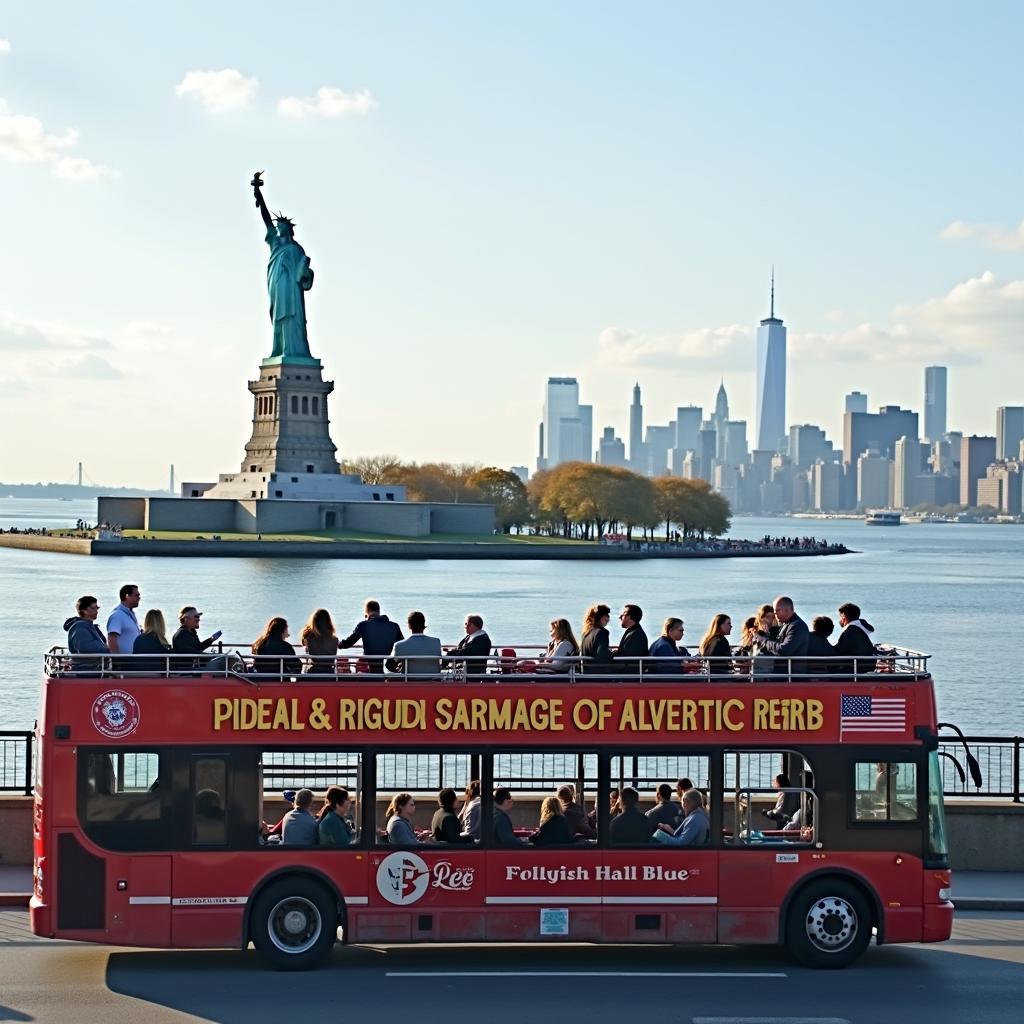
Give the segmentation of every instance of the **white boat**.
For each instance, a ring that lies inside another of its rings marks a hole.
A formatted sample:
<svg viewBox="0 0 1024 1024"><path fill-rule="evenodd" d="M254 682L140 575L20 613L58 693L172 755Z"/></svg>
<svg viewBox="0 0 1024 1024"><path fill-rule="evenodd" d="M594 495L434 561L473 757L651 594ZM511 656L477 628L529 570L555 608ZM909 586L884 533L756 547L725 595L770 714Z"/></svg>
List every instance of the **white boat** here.
<svg viewBox="0 0 1024 1024"><path fill-rule="evenodd" d="M897 526L901 525L901 514L895 511L879 510L869 510L865 518L866 525L889 526Z"/></svg>

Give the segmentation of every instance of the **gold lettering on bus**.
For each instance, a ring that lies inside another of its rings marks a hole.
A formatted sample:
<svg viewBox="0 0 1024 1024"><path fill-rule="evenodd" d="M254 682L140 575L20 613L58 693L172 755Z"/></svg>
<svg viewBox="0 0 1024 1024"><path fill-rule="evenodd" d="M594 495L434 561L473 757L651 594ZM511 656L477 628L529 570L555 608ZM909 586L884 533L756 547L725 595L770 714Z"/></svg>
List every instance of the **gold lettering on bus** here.
<svg viewBox="0 0 1024 1024"><path fill-rule="evenodd" d="M819 731L823 724L823 703L816 699L790 698L755 698L753 706L753 729L759 731Z"/></svg>
<svg viewBox="0 0 1024 1024"><path fill-rule="evenodd" d="M220 731L226 726L235 731L301 731L307 727L299 712L298 698L215 698L213 708L213 731Z"/></svg>

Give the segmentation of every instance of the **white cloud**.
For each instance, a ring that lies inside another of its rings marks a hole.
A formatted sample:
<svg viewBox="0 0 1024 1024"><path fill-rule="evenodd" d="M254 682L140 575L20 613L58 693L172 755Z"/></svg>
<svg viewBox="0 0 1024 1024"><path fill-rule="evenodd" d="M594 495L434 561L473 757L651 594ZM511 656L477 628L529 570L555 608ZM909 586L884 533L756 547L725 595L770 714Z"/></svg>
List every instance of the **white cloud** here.
<svg viewBox="0 0 1024 1024"><path fill-rule="evenodd" d="M370 91L365 89L349 93L337 88L324 86L318 89L315 97L287 97L279 100L277 110L282 116L298 119L314 117L334 118L344 116L364 116L379 106Z"/></svg>
<svg viewBox="0 0 1024 1024"><path fill-rule="evenodd" d="M105 337L92 331L57 322L31 319L0 311L0 351L20 353L43 350L76 350L111 349L111 342Z"/></svg>
<svg viewBox="0 0 1024 1024"><path fill-rule="evenodd" d="M983 244L995 249L1015 251L1024 250L1024 220L1014 228L1009 228L996 224L973 223L960 220L956 220L947 225L939 234L939 238L945 240L957 240L980 239Z"/></svg>
<svg viewBox="0 0 1024 1024"><path fill-rule="evenodd" d="M243 108L249 105L256 93L258 82L256 78L248 78L236 69L227 68L215 71L189 70L176 88L176 96L194 98L211 113L219 114Z"/></svg>
<svg viewBox="0 0 1024 1024"><path fill-rule="evenodd" d="M82 181L115 176L116 172L102 165L96 164L86 158L65 155L78 144L78 132L70 127L61 135L48 133L38 118L11 112L6 101L0 99L0 156L14 163L48 163L54 176L66 180Z"/></svg>
<svg viewBox="0 0 1024 1024"><path fill-rule="evenodd" d="M10 41L5 38L0 38L0 55L5 55L11 52L11 45Z"/></svg>
<svg viewBox="0 0 1024 1024"><path fill-rule="evenodd" d="M117 172L104 165L94 163L87 158L79 157L62 157L53 164L53 176L66 180L79 181L89 181L120 176Z"/></svg>
<svg viewBox="0 0 1024 1024"><path fill-rule="evenodd" d="M699 328L677 333L671 332L652 335L630 329L608 327L601 331L598 338L599 356L601 362L607 365L634 366L652 366L679 370L688 362L700 361L714 364L739 354L753 337L753 329L739 324L716 328Z"/></svg>
<svg viewBox="0 0 1024 1024"><path fill-rule="evenodd" d="M91 353L71 359L58 361L56 370L61 378L71 378L89 380L112 380L121 379L124 375L119 369L103 358Z"/></svg>

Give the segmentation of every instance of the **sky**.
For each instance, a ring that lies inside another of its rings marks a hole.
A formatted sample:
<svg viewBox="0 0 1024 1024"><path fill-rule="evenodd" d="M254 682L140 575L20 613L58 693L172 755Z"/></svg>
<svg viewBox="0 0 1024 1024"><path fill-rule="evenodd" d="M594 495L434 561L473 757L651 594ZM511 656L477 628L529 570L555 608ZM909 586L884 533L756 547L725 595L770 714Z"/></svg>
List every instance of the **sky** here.
<svg viewBox="0 0 1024 1024"><path fill-rule="evenodd" d="M0 176L7 235L0 289L0 481L71 480L78 460L95 483L162 487L174 462L179 479L208 480L239 468L253 410L246 384L271 348L263 230L248 181L261 168L268 205L293 217L316 276L306 300L310 346L333 381L332 434L343 458L389 451L407 459L533 465L546 377L575 375L594 410L595 438L607 424L626 437L633 381L640 381L648 423L668 423L679 404L712 405L720 378L753 440L756 324L767 312L771 265L776 271L776 312L789 327L788 423L820 423L840 445L844 393L864 390L871 408L898 403L921 411L925 364L949 365L949 429L994 434L996 406L1024 404L1024 198L1021 193L1024 6L1014 3L791 4L485 4L207 3L6 4L0 19Z"/></svg>

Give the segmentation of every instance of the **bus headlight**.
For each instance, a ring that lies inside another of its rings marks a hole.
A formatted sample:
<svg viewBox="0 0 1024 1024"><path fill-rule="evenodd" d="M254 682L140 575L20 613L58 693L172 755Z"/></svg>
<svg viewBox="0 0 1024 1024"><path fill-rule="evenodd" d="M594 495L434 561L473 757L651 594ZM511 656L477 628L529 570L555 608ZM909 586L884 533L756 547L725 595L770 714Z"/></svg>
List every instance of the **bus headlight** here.
<svg viewBox="0 0 1024 1024"><path fill-rule="evenodd" d="M938 893L938 897L939 901L947 901L951 900L952 890L950 886L948 886L939 888Z"/></svg>

